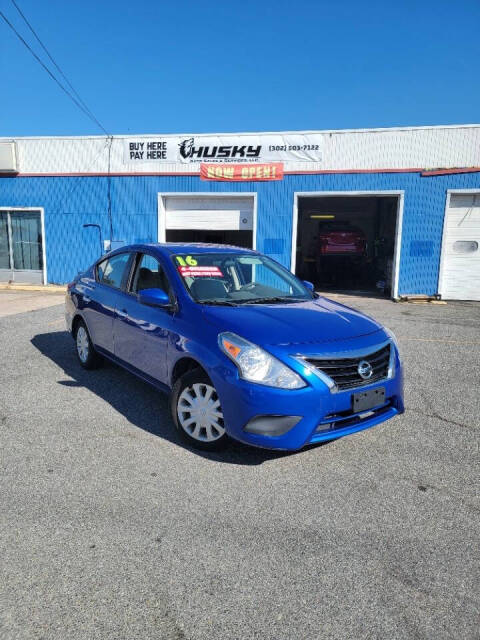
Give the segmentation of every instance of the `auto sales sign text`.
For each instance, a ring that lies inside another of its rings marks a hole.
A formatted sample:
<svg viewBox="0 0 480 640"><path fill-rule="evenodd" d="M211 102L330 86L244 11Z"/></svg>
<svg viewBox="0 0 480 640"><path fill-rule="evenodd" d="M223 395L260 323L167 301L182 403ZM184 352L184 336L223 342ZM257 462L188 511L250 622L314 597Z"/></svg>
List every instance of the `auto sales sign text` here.
<svg viewBox="0 0 480 640"><path fill-rule="evenodd" d="M199 164L204 163L243 163L308 162L320 163L322 159L323 143L323 135L317 133L293 134L248 134L180 136L124 138L124 163L131 165L141 163Z"/></svg>

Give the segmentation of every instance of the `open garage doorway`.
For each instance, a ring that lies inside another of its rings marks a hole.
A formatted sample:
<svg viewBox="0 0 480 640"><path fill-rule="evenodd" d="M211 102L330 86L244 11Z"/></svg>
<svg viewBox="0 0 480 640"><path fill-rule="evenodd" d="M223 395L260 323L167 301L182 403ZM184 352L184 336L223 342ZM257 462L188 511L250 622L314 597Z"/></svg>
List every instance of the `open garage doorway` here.
<svg viewBox="0 0 480 640"><path fill-rule="evenodd" d="M256 194L184 194L159 194L159 231L158 236L160 242L196 242L225 244L248 248L255 248Z"/></svg>
<svg viewBox="0 0 480 640"><path fill-rule="evenodd" d="M401 193L339 193L296 194L296 211L297 215L295 251L292 261L296 273L300 278L314 282L316 290L385 295L389 297L397 297L397 270L399 246L401 231L401 207L403 200Z"/></svg>

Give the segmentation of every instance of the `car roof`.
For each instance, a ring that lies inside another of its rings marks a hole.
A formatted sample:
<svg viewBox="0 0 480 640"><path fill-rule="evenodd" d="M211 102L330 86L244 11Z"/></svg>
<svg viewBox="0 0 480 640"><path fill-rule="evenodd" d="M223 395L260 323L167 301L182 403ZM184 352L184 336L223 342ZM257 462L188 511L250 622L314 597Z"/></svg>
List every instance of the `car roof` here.
<svg viewBox="0 0 480 640"><path fill-rule="evenodd" d="M143 243L139 244L127 245L117 249L115 253L128 250L141 251L147 249L152 249L166 255L189 253L237 253L240 251L246 253L258 253L250 249L228 245L208 243Z"/></svg>

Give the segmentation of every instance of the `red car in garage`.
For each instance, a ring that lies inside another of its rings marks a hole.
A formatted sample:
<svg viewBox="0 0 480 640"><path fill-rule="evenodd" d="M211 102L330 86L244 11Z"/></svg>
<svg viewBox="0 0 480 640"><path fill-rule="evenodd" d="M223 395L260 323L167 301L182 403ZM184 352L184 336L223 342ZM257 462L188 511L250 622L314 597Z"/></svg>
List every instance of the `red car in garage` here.
<svg viewBox="0 0 480 640"><path fill-rule="evenodd" d="M334 222L321 225L318 236L320 255L324 256L335 255L362 256L366 255L367 243L364 232L360 229L346 222Z"/></svg>

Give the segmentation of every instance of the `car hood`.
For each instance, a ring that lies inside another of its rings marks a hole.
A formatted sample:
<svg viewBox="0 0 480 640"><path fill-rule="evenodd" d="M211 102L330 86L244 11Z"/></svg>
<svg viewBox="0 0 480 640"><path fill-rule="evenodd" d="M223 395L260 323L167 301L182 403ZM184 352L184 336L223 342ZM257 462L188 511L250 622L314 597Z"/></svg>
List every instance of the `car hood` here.
<svg viewBox="0 0 480 640"><path fill-rule="evenodd" d="M231 331L259 345L291 345L340 341L371 334L382 330L381 325L367 316L350 308L322 297L301 303L246 305L236 307L206 306L203 311L205 320L217 326L220 331Z"/></svg>

